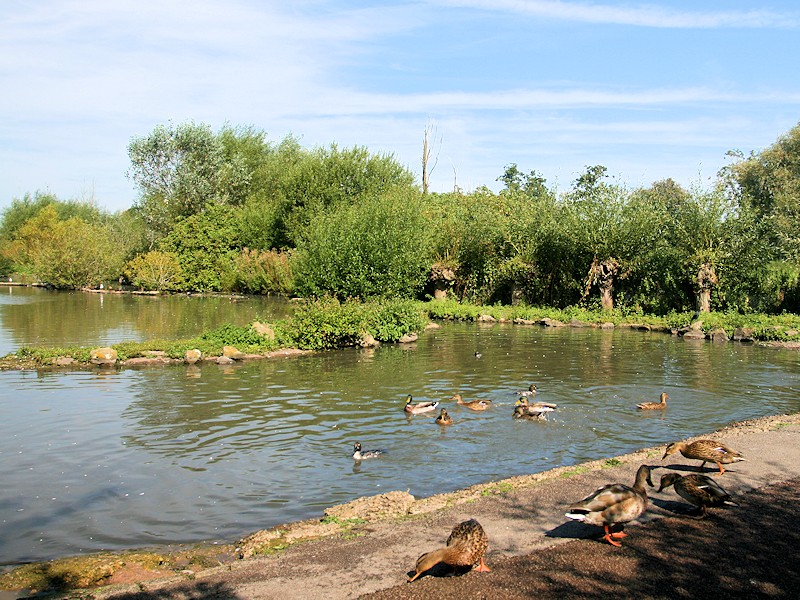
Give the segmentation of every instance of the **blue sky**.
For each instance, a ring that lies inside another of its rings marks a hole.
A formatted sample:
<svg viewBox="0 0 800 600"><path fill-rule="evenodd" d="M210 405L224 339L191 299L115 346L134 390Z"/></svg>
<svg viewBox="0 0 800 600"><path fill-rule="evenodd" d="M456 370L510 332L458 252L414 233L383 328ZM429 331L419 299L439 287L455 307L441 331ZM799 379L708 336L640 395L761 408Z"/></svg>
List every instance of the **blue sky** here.
<svg viewBox="0 0 800 600"><path fill-rule="evenodd" d="M436 164L431 176L433 191L471 190L483 184L499 190L496 180L510 162L525 172L535 169L562 192L590 165L603 164L618 183L637 188L670 176L685 186L708 185L733 149L761 151L800 121L800 5L787 1L747 2L736 0L626 2L537 0L435 0L367 2L315 0L3 0L0 4L0 209L27 193L46 190L63 198L91 199L112 212L130 207L138 192L125 175L128 165L127 146L132 137L146 135L158 124L192 121L219 129L223 124L255 126L276 142L291 134L305 146L365 146L375 152L390 153L420 176L423 132L430 129Z"/></svg>

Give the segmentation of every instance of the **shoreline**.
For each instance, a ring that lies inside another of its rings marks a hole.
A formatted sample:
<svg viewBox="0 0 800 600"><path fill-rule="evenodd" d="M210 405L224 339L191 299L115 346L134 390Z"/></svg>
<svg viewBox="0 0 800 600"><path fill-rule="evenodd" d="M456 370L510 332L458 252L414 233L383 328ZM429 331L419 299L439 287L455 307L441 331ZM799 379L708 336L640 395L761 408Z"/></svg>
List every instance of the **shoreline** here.
<svg viewBox="0 0 800 600"><path fill-rule="evenodd" d="M543 496L551 500L576 499L609 479L627 482L640 463L647 462L659 466L663 446L643 449L627 454L471 486L462 490L416 499L401 491L360 498L351 502L326 509L321 518L286 524L253 533L234 545L213 545L200 551L201 545L171 547L175 554L172 568L165 569L168 548L149 552L104 553L110 566L91 565L106 587L75 586L69 589L83 589L97 598L110 598L119 593L131 593L137 590L199 585L198 581L223 580L264 568L266 574L258 580L273 594L276 585L288 585L299 593L284 598L313 597L321 584L320 574L294 572L294 576L281 575L284 563L303 564L309 553L314 555L325 547L351 568L345 557L349 553L369 555L358 546L374 546L380 564L389 558L397 564L379 569L382 584L359 586L357 581L341 588L342 594L329 589L323 596L329 600L353 597L353 593L369 593L402 583L403 567L412 567L420 548L443 542L440 524L471 515L480 519L490 536L489 557L512 556L568 541L546 537L547 526L531 527L527 509L510 519L502 515L512 506L518 512L529 496ZM737 464L737 470L750 472L740 481L739 473L724 476L726 490L729 481L737 483L736 493L745 493L777 480L800 477L800 445L795 438L800 434L800 412L789 415L777 415L733 423L715 432L689 438L708 437L732 438L730 445L745 452L749 462ZM780 452L777 456L760 452L751 460L754 448L742 449L754 441ZM651 509L639 522L647 522L665 515ZM323 579L340 581L339 571L325 572ZM557 510L547 517L550 527L564 512ZM134 560L136 554L149 555L151 562ZM53 575L58 560L44 564ZM403 532L406 536L398 548L396 537ZM162 564L152 564L153 555L160 558ZM775 471L777 461L784 467ZM98 555L78 558L86 560ZM273 597L256 595L243 597Z"/></svg>

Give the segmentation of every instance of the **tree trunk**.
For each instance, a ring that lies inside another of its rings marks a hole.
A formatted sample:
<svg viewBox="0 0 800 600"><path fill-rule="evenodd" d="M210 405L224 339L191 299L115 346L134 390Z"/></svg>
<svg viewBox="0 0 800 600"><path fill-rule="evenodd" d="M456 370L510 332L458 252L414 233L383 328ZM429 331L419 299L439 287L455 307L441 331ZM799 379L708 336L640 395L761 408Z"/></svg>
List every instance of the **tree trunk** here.
<svg viewBox="0 0 800 600"><path fill-rule="evenodd" d="M614 307L613 292L613 287L615 278L619 270L619 263L613 259L609 259L599 264L597 270L597 281L600 292L602 309L605 311L612 311Z"/></svg>
<svg viewBox="0 0 800 600"><path fill-rule="evenodd" d="M704 263L699 267L697 278L697 309L699 313L710 313L710 300L712 287L718 283L718 278L712 265L708 263Z"/></svg>

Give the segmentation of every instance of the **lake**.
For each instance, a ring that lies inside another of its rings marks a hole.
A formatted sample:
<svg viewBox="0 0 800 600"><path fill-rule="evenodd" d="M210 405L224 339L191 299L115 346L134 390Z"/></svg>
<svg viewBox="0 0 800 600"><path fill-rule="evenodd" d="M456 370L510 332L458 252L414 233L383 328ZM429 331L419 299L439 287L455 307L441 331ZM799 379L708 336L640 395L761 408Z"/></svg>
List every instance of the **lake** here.
<svg viewBox="0 0 800 600"><path fill-rule="evenodd" d="M323 508L365 495L405 489L420 497L514 476L616 455L717 429L733 421L800 410L798 353L743 344L688 341L659 332L450 323L422 334L416 343L223 365L149 367L101 371L0 371L0 504L0 565L87 552L200 541L232 542L252 531L299 519L321 517ZM254 318L281 318L291 309L281 299L161 298L60 292L2 287L0 297L0 348L4 354L24 345L101 345L132 339L188 337L226 322L245 324ZM559 404L546 423L511 419L516 392L536 382L539 399ZM441 429L430 415L405 416L403 406L407 393L420 401L439 400L455 419L453 426ZM455 393L494 402L486 412L472 412L448 400ZM657 399L662 390L671 395L666 413L636 411L635 403ZM351 457L353 442L386 452L382 457L355 464Z"/></svg>

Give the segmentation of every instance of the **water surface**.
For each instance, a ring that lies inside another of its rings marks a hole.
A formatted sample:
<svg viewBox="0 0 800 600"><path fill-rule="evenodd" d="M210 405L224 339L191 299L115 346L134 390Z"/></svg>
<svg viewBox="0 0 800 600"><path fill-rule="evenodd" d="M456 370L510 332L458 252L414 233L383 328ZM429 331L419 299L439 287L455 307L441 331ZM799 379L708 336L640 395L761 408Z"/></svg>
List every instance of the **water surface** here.
<svg viewBox="0 0 800 600"><path fill-rule="evenodd" d="M497 325L449 324L421 335L419 342L223 366L213 364L89 372L0 372L0 542L0 563L15 563L83 552L205 540L231 542L250 532L297 519L321 516L323 508L361 496L406 489L416 496L426 496L479 483L615 455L709 431L733 421L799 410L800 369L795 352L743 345L690 342L659 333ZM536 382L540 398L560 405L547 423L522 422L511 419L516 392ZM401 408L408 392L417 400L441 400L457 422L446 430L434 424L432 415L407 417ZM466 399L487 398L495 404L488 412L474 413L447 400L458 390ZM361 441L366 449L385 449L384 457L356 464L350 457L353 441ZM636 411L635 403L656 399L663 390L671 396L666 413Z"/></svg>

